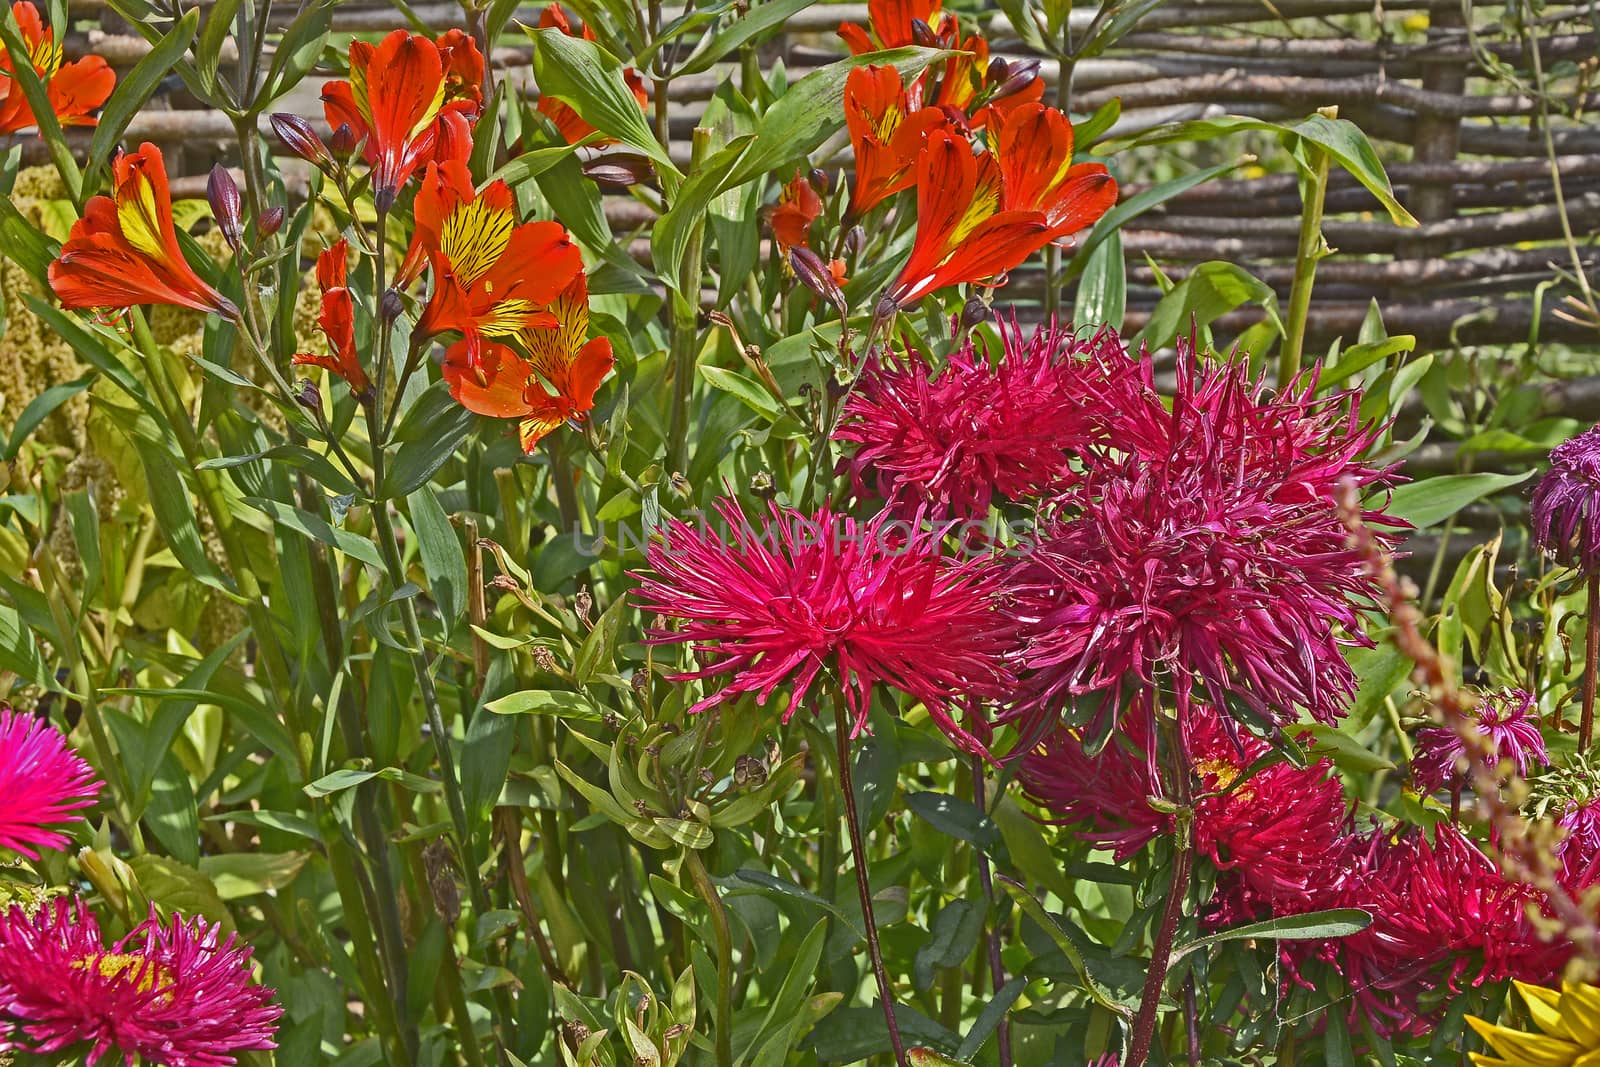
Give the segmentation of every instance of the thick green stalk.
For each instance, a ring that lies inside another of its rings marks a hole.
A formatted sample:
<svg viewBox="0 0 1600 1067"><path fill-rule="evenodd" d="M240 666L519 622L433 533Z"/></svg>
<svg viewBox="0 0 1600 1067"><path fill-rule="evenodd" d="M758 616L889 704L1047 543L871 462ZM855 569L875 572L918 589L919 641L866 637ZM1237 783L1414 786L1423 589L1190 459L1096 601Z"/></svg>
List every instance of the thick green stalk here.
<svg viewBox="0 0 1600 1067"><path fill-rule="evenodd" d="M322 836L337 890L341 900L344 920L355 955L355 961L367 996L363 998L366 1010L371 1016L391 1064L399 1065L411 1063L383 977L381 964L374 946L375 940L364 906L353 906L352 902L362 902L363 896L356 871L355 861L341 831L323 820Z"/></svg>
<svg viewBox="0 0 1600 1067"><path fill-rule="evenodd" d="M726 909L715 886L696 851L690 849L685 852L685 865L697 892L706 904L710 913L717 950L716 1060L718 1067L732 1067L733 1060L731 1046L732 1024L732 940Z"/></svg>
<svg viewBox="0 0 1600 1067"><path fill-rule="evenodd" d="M1324 254L1322 224L1331 158L1326 151L1308 141L1305 143L1313 175L1302 210L1295 267L1285 325L1285 335L1278 368L1278 387L1283 390L1298 375L1302 367L1304 342L1313 285L1318 263ZM1337 108L1323 108L1320 113L1329 119L1337 117Z"/></svg>
<svg viewBox="0 0 1600 1067"><path fill-rule="evenodd" d="M399 606L410 656L425 709L439 767L443 790L475 916L481 917L491 910L480 872L480 864L453 754L450 747L450 731L445 721L424 648L424 640L412 597L401 599ZM374 523L390 583L398 590L405 582L402 560L385 504L378 502ZM500 990L492 999L497 1047L503 1049L503 1042L509 1034L509 1003ZM382 449L374 449L374 481L381 486L383 478Z"/></svg>
<svg viewBox="0 0 1600 1067"><path fill-rule="evenodd" d="M693 223L675 293L669 292L668 301L671 312L669 327L669 365L672 375L671 407L669 420L668 451L670 471L683 472L688 460L688 408L692 390L699 325L699 308L704 232L704 218ZM711 130L697 127L693 132L690 174L694 173L703 165L710 148Z"/></svg>

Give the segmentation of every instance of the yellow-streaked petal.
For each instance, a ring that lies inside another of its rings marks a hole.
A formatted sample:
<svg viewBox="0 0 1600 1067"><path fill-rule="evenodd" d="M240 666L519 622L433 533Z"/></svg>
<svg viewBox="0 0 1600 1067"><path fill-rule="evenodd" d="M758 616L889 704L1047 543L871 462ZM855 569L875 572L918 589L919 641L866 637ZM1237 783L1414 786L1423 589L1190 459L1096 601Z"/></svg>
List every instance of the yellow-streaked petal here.
<svg viewBox="0 0 1600 1067"><path fill-rule="evenodd" d="M1571 1067L1582 1050L1575 1043L1556 1037L1514 1030L1489 1023L1469 1015L1466 1020L1485 1042L1499 1055L1523 1067Z"/></svg>
<svg viewBox="0 0 1600 1067"><path fill-rule="evenodd" d="M1561 995L1563 1016L1574 1039L1587 1048L1600 1048L1600 987L1583 984L1565 983Z"/></svg>
<svg viewBox="0 0 1600 1067"><path fill-rule="evenodd" d="M1524 1000L1530 1019L1537 1028L1547 1034L1580 1043L1577 1037L1570 1029L1565 1020L1564 999L1559 991L1518 981L1514 984Z"/></svg>

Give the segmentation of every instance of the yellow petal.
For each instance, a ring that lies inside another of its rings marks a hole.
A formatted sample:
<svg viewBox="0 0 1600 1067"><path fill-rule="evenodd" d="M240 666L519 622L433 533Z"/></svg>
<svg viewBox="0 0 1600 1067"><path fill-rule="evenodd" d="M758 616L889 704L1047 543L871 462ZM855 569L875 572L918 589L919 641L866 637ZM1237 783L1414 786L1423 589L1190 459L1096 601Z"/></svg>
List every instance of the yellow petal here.
<svg viewBox="0 0 1600 1067"><path fill-rule="evenodd" d="M1570 983L1565 983L1562 992L1562 1012L1572 1035L1579 1044L1589 1048L1600 1048L1600 987Z"/></svg>
<svg viewBox="0 0 1600 1067"><path fill-rule="evenodd" d="M1560 1038L1514 1030L1489 1023L1468 1015L1467 1020L1472 1027L1495 1052L1521 1067L1571 1067L1582 1050L1574 1043Z"/></svg>
<svg viewBox="0 0 1600 1067"><path fill-rule="evenodd" d="M1514 983L1526 1005L1531 1021L1544 1033L1579 1043L1576 1035L1568 1028L1565 1009L1566 1001L1559 991L1518 981Z"/></svg>

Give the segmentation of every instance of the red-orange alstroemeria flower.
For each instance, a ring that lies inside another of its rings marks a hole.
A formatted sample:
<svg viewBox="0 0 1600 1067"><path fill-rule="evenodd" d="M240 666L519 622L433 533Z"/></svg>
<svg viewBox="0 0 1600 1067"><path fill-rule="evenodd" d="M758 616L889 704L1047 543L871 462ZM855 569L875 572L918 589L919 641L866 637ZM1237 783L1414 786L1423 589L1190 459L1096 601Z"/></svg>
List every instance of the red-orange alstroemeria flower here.
<svg viewBox="0 0 1600 1067"><path fill-rule="evenodd" d="M96 119L89 113L104 104L115 86L115 74L103 57L92 54L64 65L62 46L55 40L52 28L45 25L36 6L28 0L18 0L11 8L27 47L33 67L45 85L50 107L62 126L95 125ZM39 124L18 82L10 73L13 69L9 54L0 49L0 75L6 83L6 91L0 102L0 135L12 134Z"/></svg>
<svg viewBox="0 0 1600 1067"><path fill-rule="evenodd" d="M547 308L582 271L581 253L560 224L546 221L519 223L513 191L502 181L491 182L481 193L475 190L465 164L454 160L441 165L430 163L414 204L415 233L396 282L405 286L419 275L425 262L433 267L433 292L416 328L420 337L457 331L463 335L468 360L476 366L484 337L508 337L533 327L554 328L559 322Z"/></svg>
<svg viewBox="0 0 1600 1067"><path fill-rule="evenodd" d="M586 278L579 272L551 308L559 322L557 329L527 329L514 338L519 350L505 344L489 343L482 354L482 378L460 342L447 352L443 372L453 397L469 410L493 417L519 419L519 436L525 452L533 453L539 440L568 421L582 421L593 408L595 392L615 363L610 342L604 337L587 340L589 321Z"/></svg>
<svg viewBox="0 0 1600 1067"><path fill-rule="evenodd" d="M809 232L812 225L823 213L823 202L807 178L797 173L794 179L786 184L778 203L769 213L768 219L780 256L795 246L809 247Z"/></svg>
<svg viewBox="0 0 1600 1067"><path fill-rule="evenodd" d="M428 161L465 160L470 153L470 129L482 111L483 58L472 39L459 30L451 30L436 41L398 29L376 44L355 40L350 47L351 80L328 82L322 93L325 115L333 129L346 124L356 136L365 139L364 155L371 168L375 204L386 211L410 176Z"/></svg>
<svg viewBox="0 0 1600 1067"><path fill-rule="evenodd" d="M144 142L136 153L121 153L112 160L113 196L92 197L49 270L50 287L65 308L123 308L146 304L170 304L231 317L238 313L229 300L200 278L185 259L177 239L166 172L160 148Z"/></svg>
<svg viewBox="0 0 1600 1067"><path fill-rule="evenodd" d="M930 132L948 126L949 118L941 109L921 107L919 85L908 90L899 71L893 66L869 65L852 70L847 78L842 103L857 165L849 212L858 217L890 196L915 183L917 156Z"/></svg>
<svg viewBox="0 0 1600 1067"><path fill-rule="evenodd" d="M904 306L937 289L963 283L988 281L1012 269L1045 244L1083 229L1098 220L1115 203L1117 186L1102 164L1072 164L1073 135L1070 122L1063 113L1037 104L1006 113L994 112L987 117L992 150L975 156L965 140L943 131L931 134L918 160L918 229L910 258L886 298L896 307Z"/></svg>
<svg viewBox="0 0 1600 1067"><path fill-rule="evenodd" d="M870 31L854 23L842 23L836 31L854 54L859 55L877 50L903 47L916 43L914 21L920 21L941 37L946 29L953 29L955 15L941 12L942 0L870 0L868 6Z"/></svg>
<svg viewBox="0 0 1600 1067"><path fill-rule="evenodd" d="M353 297L347 286L348 241L341 238L319 255L317 263L317 277L322 296L319 325L332 351L326 354L297 353L292 357L293 364L320 367L344 379L354 393L365 393L371 384L361 364L355 342Z"/></svg>
<svg viewBox="0 0 1600 1067"><path fill-rule="evenodd" d="M598 131L584 120L566 102L554 97L541 95L537 105L538 110L550 118L568 144L573 144ZM597 40L594 34L586 25L576 31L564 10L557 4L551 4L544 9L539 20L539 28L555 28L565 35L591 41ZM626 68L623 79L642 109L650 104L642 76L634 69ZM592 141L592 145L599 146L617 143L614 138L602 137Z"/></svg>

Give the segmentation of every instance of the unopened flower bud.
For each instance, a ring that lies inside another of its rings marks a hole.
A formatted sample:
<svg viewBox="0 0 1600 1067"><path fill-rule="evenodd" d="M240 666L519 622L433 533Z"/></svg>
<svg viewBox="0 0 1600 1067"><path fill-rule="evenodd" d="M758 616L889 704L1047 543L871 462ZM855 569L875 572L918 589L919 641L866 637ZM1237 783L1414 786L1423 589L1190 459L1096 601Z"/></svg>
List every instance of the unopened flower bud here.
<svg viewBox="0 0 1600 1067"><path fill-rule="evenodd" d="M240 192L229 170L219 163L213 167L207 182L207 198L214 218L228 246L236 252L240 249L243 236L243 227Z"/></svg>
<svg viewBox="0 0 1600 1067"><path fill-rule="evenodd" d="M859 224L852 227L845 236L845 248L853 255L859 254L866 243L866 236L864 228Z"/></svg>
<svg viewBox="0 0 1600 1067"><path fill-rule="evenodd" d="M990 61L986 74L986 82L991 85L997 85L1004 82L1009 76L1010 70L1007 61L1002 57L996 57Z"/></svg>
<svg viewBox="0 0 1600 1067"><path fill-rule="evenodd" d="M385 291L380 300L380 312L385 323L392 323L399 318L404 309L404 303L400 294L394 288L390 288Z"/></svg>
<svg viewBox="0 0 1600 1067"><path fill-rule="evenodd" d="M334 131L329 146L334 156L340 159L348 159L353 156L364 138L359 137L353 129L346 123L341 123L339 127Z"/></svg>
<svg viewBox="0 0 1600 1067"><path fill-rule="evenodd" d="M532 657L537 667L544 671L553 673L559 668L554 654L548 647L541 645L533 645L532 650Z"/></svg>
<svg viewBox="0 0 1600 1067"><path fill-rule="evenodd" d="M806 286L833 306L842 317L848 314L848 303L832 273L819 257L807 248L796 246L789 250L790 263L798 279Z"/></svg>
<svg viewBox="0 0 1600 1067"><path fill-rule="evenodd" d="M288 151L321 169L331 168L334 161L327 148L308 121L298 116L286 113L274 113L269 120L279 140Z"/></svg>
<svg viewBox="0 0 1600 1067"><path fill-rule="evenodd" d="M266 209L262 213L257 226L259 235L263 237L270 236L280 229L286 217L286 211L280 204Z"/></svg>
<svg viewBox="0 0 1600 1067"><path fill-rule="evenodd" d="M1013 70L1004 82L995 89L990 98L991 102L1001 100L1020 92L1029 87L1038 77L1037 64L1028 64Z"/></svg>
<svg viewBox="0 0 1600 1067"><path fill-rule="evenodd" d="M580 588L576 595L574 605L575 612L581 620L588 622L593 606L593 596L587 588Z"/></svg>
<svg viewBox="0 0 1600 1067"><path fill-rule="evenodd" d="M751 477L750 490L752 494L761 499L771 499L775 496L776 488L772 475L766 471L758 471Z"/></svg>
<svg viewBox="0 0 1600 1067"><path fill-rule="evenodd" d="M819 195L826 195L830 189L831 181L827 172L820 168L813 168L809 175L809 181L815 192Z"/></svg>
<svg viewBox="0 0 1600 1067"><path fill-rule="evenodd" d="M646 183L655 179L655 171L652 163L647 157L634 153L615 153L585 163L582 168L585 176L607 190L622 191L633 185Z"/></svg>
<svg viewBox="0 0 1600 1067"><path fill-rule="evenodd" d="M298 384L294 399L300 406L313 411L321 411L322 403L320 391L316 383L309 379L301 379Z"/></svg>
<svg viewBox="0 0 1600 1067"><path fill-rule="evenodd" d="M914 43L923 47L934 48L939 46L939 40L932 28L925 20L915 17L912 21L912 38Z"/></svg>
<svg viewBox="0 0 1600 1067"><path fill-rule="evenodd" d="M963 332L969 331L981 324L993 318L992 309L978 297L970 297L962 309L958 328Z"/></svg>

